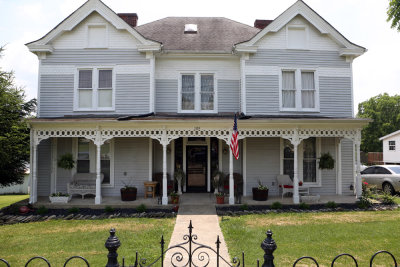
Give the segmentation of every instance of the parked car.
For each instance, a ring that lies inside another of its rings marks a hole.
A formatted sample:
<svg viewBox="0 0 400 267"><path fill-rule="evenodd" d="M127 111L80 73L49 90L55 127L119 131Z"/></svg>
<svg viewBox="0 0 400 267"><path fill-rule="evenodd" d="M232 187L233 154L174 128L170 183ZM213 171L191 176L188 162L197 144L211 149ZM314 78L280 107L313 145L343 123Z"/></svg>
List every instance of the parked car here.
<svg viewBox="0 0 400 267"><path fill-rule="evenodd" d="M394 195L396 191L400 191L400 165L377 165L373 166L367 168L361 172L361 178L370 185L376 185L378 189L382 189L386 193Z"/></svg>

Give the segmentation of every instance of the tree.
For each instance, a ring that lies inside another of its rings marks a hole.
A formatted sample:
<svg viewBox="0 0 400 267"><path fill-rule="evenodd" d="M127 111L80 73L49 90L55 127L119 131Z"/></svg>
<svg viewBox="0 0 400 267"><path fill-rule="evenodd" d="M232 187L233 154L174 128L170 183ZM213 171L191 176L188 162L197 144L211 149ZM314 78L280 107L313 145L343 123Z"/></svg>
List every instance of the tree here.
<svg viewBox="0 0 400 267"><path fill-rule="evenodd" d="M399 32L400 30L400 0L390 0L389 2L389 6L387 9L387 13L388 17L387 20L388 22L391 21L391 28L396 28Z"/></svg>
<svg viewBox="0 0 400 267"><path fill-rule="evenodd" d="M22 183L29 159L29 153L30 133L27 125L26 118L34 112L36 107L36 99L25 102L25 97L23 89L16 86L14 82L14 76L13 72L2 71L0 67L0 186L6 186L14 184ZM0 46L0 57L3 50Z"/></svg>
<svg viewBox="0 0 400 267"><path fill-rule="evenodd" d="M389 96L387 93L370 98L370 99L359 104L357 117L362 118L371 118L373 121L368 124L362 131L362 135L361 150L365 152L382 152L382 143L379 138L391 133L400 129L400 95Z"/></svg>

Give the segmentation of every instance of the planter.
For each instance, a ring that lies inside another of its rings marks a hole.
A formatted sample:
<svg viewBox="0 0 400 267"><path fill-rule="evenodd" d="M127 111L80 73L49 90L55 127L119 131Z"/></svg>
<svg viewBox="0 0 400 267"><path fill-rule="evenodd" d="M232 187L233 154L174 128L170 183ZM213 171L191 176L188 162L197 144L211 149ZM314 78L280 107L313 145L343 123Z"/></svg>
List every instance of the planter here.
<svg viewBox="0 0 400 267"><path fill-rule="evenodd" d="M51 203L68 203L71 198L71 196L49 196L49 199Z"/></svg>
<svg viewBox="0 0 400 267"><path fill-rule="evenodd" d="M174 204L178 204L179 202L179 196L171 196L171 203Z"/></svg>
<svg viewBox="0 0 400 267"><path fill-rule="evenodd" d="M125 189L127 188L122 188L120 189L121 195L121 200L124 201L132 201L136 200L137 192L137 188L133 187L135 188L131 188Z"/></svg>
<svg viewBox="0 0 400 267"><path fill-rule="evenodd" d="M264 201L268 200L268 194L269 190L268 189L266 190L260 190L256 187L254 187L253 189L252 187L253 199L253 200L260 201Z"/></svg>
<svg viewBox="0 0 400 267"><path fill-rule="evenodd" d="M216 196L216 204L224 204L224 196Z"/></svg>

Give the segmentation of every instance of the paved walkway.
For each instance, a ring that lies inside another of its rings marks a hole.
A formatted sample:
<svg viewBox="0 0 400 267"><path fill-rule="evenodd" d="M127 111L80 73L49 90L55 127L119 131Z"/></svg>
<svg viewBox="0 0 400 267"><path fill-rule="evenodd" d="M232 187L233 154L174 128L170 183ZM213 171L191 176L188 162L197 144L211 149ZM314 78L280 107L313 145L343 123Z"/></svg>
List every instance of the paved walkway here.
<svg viewBox="0 0 400 267"><path fill-rule="evenodd" d="M212 247L216 251L216 241L218 235L221 242L219 255L230 262L230 257L219 224L218 218L215 207L215 198L213 194L201 194L197 193L191 194L186 193L181 196L181 203L177 217L173 233L168 247L187 241L182 239L184 235L188 234L188 227L191 219L193 228L193 234L197 235L198 239L193 241ZM172 266L171 261L175 252L181 252L184 256L182 263L187 262L188 256L184 254L182 249L178 250L177 249L167 252L164 262L164 266ZM216 266L216 254L208 249L200 249L199 252L208 252L210 262L207 266ZM208 259L206 255L204 261L199 261L197 257L202 256L195 252L193 260L199 266L204 266ZM221 258L220 260L220 266L228 266ZM185 265L175 261L173 261L175 265ZM197 246L194 246L191 251L193 251Z"/></svg>

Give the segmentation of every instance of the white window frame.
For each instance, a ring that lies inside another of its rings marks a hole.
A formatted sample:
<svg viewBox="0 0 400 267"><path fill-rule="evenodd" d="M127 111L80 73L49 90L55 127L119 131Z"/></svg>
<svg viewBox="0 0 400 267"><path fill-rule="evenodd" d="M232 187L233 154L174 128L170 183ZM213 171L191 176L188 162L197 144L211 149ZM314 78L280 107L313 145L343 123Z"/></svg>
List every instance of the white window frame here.
<svg viewBox="0 0 400 267"><path fill-rule="evenodd" d="M74 106L73 111L115 111L115 102L116 80L116 70L114 65L110 65L108 66L88 66L76 67L74 83ZM99 76L99 70L112 70L112 107L98 107L98 103L99 81L98 82ZM79 70L92 70L92 108L79 108Z"/></svg>
<svg viewBox="0 0 400 267"><path fill-rule="evenodd" d="M88 23L86 27L86 48L91 49L103 49L108 48L109 44L109 29L107 24L105 23ZM89 33L89 28L91 27L105 27L106 36L105 37L105 46L90 46Z"/></svg>
<svg viewBox="0 0 400 267"><path fill-rule="evenodd" d="M309 29L307 25L300 24L298 25L287 25L286 28L286 41L287 49L302 50L309 50L309 39L310 41L309 33ZM302 47L290 46L289 39L289 30L291 29L303 29L305 30L306 38L306 42L305 47Z"/></svg>
<svg viewBox="0 0 400 267"><path fill-rule="evenodd" d="M281 112L320 112L320 108L319 85L319 73L317 68L302 67L301 66L297 67L284 67L280 68L279 75L279 104ZM282 93L283 89L282 72L286 71L295 71L295 108L289 108L283 107ZM315 106L314 108L302 108L302 88L301 73L304 72L314 72L314 78L315 92L314 96Z"/></svg>
<svg viewBox="0 0 400 267"><path fill-rule="evenodd" d="M316 162L316 182L304 182L303 181L303 152L304 154L303 142L301 142L298 146L298 178L299 182L303 182L303 185L303 187L322 187L321 172L322 171L318 168L319 164L319 160L318 157L321 153L321 139L320 137L316 137L316 158L317 156ZM280 138L280 172L281 176L283 174L284 156L284 138Z"/></svg>
<svg viewBox="0 0 400 267"><path fill-rule="evenodd" d="M217 80L217 76L215 72L180 72L179 76L178 85L178 113L217 113L218 111L218 95ZM214 83L214 109L212 110L201 110L201 75L213 75ZM195 96L194 100L195 104L194 110L183 110L182 107L182 76L184 75L194 75L195 89Z"/></svg>
<svg viewBox="0 0 400 267"><path fill-rule="evenodd" d="M388 151L393 152L397 151L396 150L396 142L395 140L392 140L388 141ZM393 142L392 146L391 143L391 142ZM393 149L390 148L393 147Z"/></svg>
<svg viewBox="0 0 400 267"><path fill-rule="evenodd" d="M110 139L112 140L109 140L110 148L110 183L108 184L102 184L102 188L114 188L114 157L114 139ZM89 152L90 170L89 168L90 173L96 173L96 163L97 165L96 155L97 151L96 146L91 140L89 143ZM74 143L73 141L75 158L76 160L78 157L78 138L74 138ZM75 174L77 170L77 165L75 168Z"/></svg>

